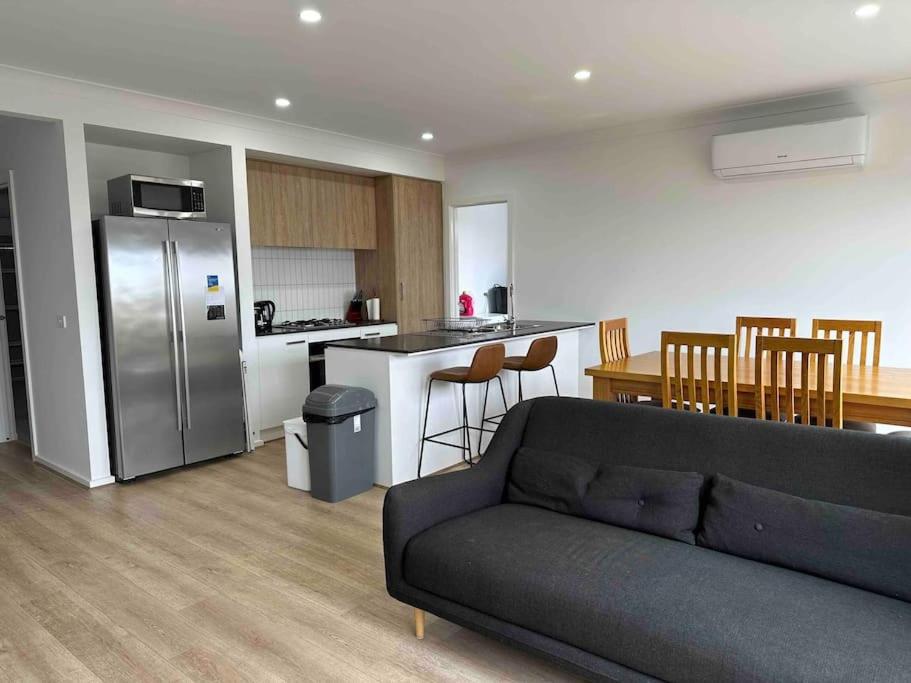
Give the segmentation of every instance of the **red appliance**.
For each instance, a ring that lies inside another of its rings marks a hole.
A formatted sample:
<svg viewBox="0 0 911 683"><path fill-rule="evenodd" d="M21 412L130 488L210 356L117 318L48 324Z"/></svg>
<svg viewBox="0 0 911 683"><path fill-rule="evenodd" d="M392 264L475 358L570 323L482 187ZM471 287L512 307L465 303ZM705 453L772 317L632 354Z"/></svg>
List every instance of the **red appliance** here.
<svg viewBox="0 0 911 683"><path fill-rule="evenodd" d="M471 296L464 290L458 299L459 303L459 314L463 317L470 317L474 315L473 300Z"/></svg>

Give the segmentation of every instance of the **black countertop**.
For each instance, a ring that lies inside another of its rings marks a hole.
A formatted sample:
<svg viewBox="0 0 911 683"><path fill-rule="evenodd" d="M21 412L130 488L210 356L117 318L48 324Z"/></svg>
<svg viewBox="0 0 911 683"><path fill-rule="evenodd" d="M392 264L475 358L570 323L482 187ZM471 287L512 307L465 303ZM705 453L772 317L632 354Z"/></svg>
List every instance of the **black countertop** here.
<svg viewBox="0 0 911 683"><path fill-rule="evenodd" d="M383 321L366 321L359 323L328 326L310 327L305 328L299 327L290 327L284 328L276 326L267 331L263 331L257 330L256 337L290 334L310 333L341 329L347 329L380 325L394 324L395 321L381 320Z"/></svg>
<svg viewBox="0 0 911 683"><path fill-rule="evenodd" d="M334 347L403 354L423 353L480 343L503 341L520 337L580 328L589 327L594 323L586 322L537 321L523 321L517 323L519 328L515 332L509 331L481 333L453 333L425 332L366 339L341 340L327 343L327 346Z"/></svg>

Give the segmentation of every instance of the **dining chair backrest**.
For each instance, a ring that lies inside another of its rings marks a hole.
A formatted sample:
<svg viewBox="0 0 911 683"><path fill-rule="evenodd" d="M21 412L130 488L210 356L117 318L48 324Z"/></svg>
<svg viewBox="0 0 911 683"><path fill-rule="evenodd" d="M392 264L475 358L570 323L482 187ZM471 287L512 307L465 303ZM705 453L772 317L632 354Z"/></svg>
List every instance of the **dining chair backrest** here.
<svg viewBox="0 0 911 683"><path fill-rule="evenodd" d="M784 336L797 337L797 318L738 316L736 320L737 350L738 355L745 358L750 356L754 349L754 339L760 335L773 336Z"/></svg>
<svg viewBox="0 0 911 683"><path fill-rule="evenodd" d="M873 367L878 367L880 362L880 348L882 332L882 321L852 320L813 319L812 324L812 337L817 338L846 340L844 363L850 365L868 366L868 358L872 352L871 363ZM868 341L872 335L872 346Z"/></svg>
<svg viewBox="0 0 911 683"><path fill-rule="evenodd" d="M628 322L627 317L609 320L603 320L599 322L599 341L602 364L627 358L631 355L628 334Z"/></svg>
<svg viewBox="0 0 911 683"><path fill-rule="evenodd" d="M738 413L736 335L663 331L661 335L662 402L665 408L689 409L692 413L698 411L698 403L702 404L702 412L709 413L711 403L715 405L717 414L726 413L735 417ZM686 348L686 368L683 367L682 351ZM696 355L700 360L698 378L696 372ZM711 365L708 358L711 350L713 357Z"/></svg>
<svg viewBox="0 0 911 683"><path fill-rule="evenodd" d="M817 425L826 426L828 416L832 427L843 428L842 339L791 338L767 336L760 336L756 339L754 382L756 390L756 414L759 419L783 420L795 424L799 415L801 424L810 425L815 417ZM800 383L795 386L794 377L794 360L799 353ZM827 377L831 359L831 399L827 399ZM811 400L812 383L811 378L815 374L815 401ZM767 365L769 382L765 383L764 372ZM830 417L826 407L827 401L831 403ZM769 404L766 403L766 391L769 387ZM784 370L784 387L781 379L782 365ZM799 391L799 406L796 398L795 389ZM768 365L763 361L768 353ZM784 402L780 400L784 390ZM814 403L816 410L813 416Z"/></svg>

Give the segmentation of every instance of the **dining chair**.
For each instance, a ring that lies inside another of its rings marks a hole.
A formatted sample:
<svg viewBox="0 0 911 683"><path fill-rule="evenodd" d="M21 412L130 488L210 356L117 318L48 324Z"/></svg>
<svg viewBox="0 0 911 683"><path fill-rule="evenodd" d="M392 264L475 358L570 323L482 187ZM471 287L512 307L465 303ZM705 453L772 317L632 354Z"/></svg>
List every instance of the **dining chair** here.
<svg viewBox="0 0 911 683"><path fill-rule="evenodd" d="M662 398L664 407L700 412L697 404L701 404L703 413L717 412L732 415L738 415L736 335L663 331L661 335L661 356ZM696 358L698 354L700 371L697 379L696 368ZM686 348L686 366L684 369L682 351ZM709 361L710 350L713 356L711 365ZM713 403L716 410L710 409Z"/></svg>
<svg viewBox="0 0 911 683"><path fill-rule="evenodd" d="M880 363L880 348L882 333L882 321L855 320L812 319L812 334L813 338L840 339L846 343L843 363L848 366L869 367L878 367ZM855 431L876 432L876 423L846 420L843 428Z"/></svg>
<svg viewBox="0 0 911 683"><path fill-rule="evenodd" d="M857 365L863 367L868 365L868 357L872 367L878 367L880 363L880 350L882 331L882 321L858 320L812 319L812 336L815 338L847 340L843 362L847 365Z"/></svg>
<svg viewBox="0 0 911 683"><path fill-rule="evenodd" d="M737 352L739 357L746 361L754 351L754 339L760 335L797 337L797 319L782 317L737 316L735 326L735 330L737 337ZM748 418L755 418L756 414L753 408L739 407L738 416Z"/></svg>
<svg viewBox="0 0 911 683"><path fill-rule="evenodd" d="M755 357L755 369L756 413L760 418L806 425L810 424L827 425L840 429L843 425L842 340L838 339L791 338L768 336L760 336L756 338ZM800 385L795 387L794 376L794 360L799 353L800 375ZM831 359L831 399L827 398L827 377ZM815 400L811 400L811 378L815 374ZM764 371L768 367L769 384L765 382ZM780 376L784 365L784 386ZM767 386L770 398L767 406L766 400ZM831 402L831 415L827 409L827 402ZM783 404L781 400L782 390L784 394ZM768 353L768 364L764 361Z"/></svg>
<svg viewBox="0 0 911 683"><path fill-rule="evenodd" d="M624 317L610 320L603 320L599 322L599 341L601 360L602 364L622 360L631 356L628 334L628 319ZM642 399L627 393L618 393L617 402L628 403L636 403L656 407L662 407L662 400L651 398Z"/></svg>
<svg viewBox="0 0 911 683"><path fill-rule="evenodd" d="M603 320L599 322L599 339L601 359L602 364L627 358L631 355L628 334L628 318L618 318L610 320Z"/></svg>
<svg viewBox="0 0 911 683"><path fill-rule="evenodd" d="M752 354L754 349L754 338L761 335L772 336L784 336L797 337L797 318L771 317L737 316L735 329L737 337L737 354L745 359Z"/></svg>

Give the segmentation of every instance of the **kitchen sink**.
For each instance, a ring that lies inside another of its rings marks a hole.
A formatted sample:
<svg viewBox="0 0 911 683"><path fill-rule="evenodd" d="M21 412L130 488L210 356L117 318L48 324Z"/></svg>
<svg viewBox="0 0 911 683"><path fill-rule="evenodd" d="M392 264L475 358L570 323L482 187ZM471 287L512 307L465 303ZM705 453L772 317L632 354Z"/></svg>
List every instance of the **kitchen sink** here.
<svg viewBox="0 0 911 683"><path fill-rule="evenodd" d="M486 335L512 331L513 327L511 323L505 322L479 326L469 329L436 329L417 333L422 335L453 338L462 338L467 339ZM515 326L515 330L523 330L536 328L541 326L540 323L526 323L518 322Z"/></svg>

